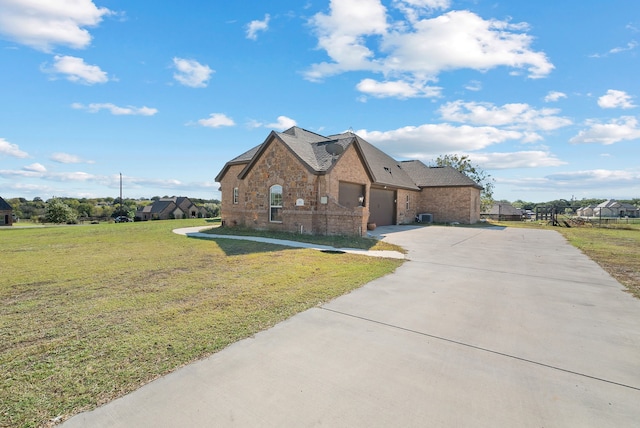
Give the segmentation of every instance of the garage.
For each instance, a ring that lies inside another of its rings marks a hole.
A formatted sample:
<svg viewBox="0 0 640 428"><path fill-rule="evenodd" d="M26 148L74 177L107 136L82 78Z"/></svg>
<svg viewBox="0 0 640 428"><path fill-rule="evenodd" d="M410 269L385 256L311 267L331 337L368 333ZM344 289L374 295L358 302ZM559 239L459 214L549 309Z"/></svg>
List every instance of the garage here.
<svg viewBox="0 0 640 428"><path fill-rule="evenodd" d="M396 193L394 190L390 190L378 188L370 188L369 212L370 211L369 223L374 223L378 226L392 225L395 224L395 209Z"/></svg>

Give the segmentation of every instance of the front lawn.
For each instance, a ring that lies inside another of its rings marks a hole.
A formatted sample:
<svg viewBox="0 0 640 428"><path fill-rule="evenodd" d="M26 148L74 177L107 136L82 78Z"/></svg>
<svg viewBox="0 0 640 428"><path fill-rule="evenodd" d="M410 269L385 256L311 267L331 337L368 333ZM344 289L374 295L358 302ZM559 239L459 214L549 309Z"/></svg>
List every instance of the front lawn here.
<svg viewBox="0 0 640 428"><path fill-rule="evenodd" d="M246 241L190 239L170 232L174 228L207 225L206 220L174 220L134 223L28 228L7 228L0 231L3 253L0 303L0 426L32 427L50 424L53 419L62 420L80 411L93 408L136 389L142 385L183 365L220 350L234 342L250 336L310 307L332 299L396 269L403 261L345 254L333 254Z"/></svg>
<svg viewBox="0 0 640 428"><path fill-rule="evenodd" d="M390 251L407 252L402 247L372 238L354 236L332 235L329 236L304 234L287 232L281 232L266 230L259 230L238 226L230 227L222 226L201 231L205 233L223 235L257 236L268 238L298 241L303 242L320 245L331 246L337 248L347 248L362 249L378 251Z"/></svg>

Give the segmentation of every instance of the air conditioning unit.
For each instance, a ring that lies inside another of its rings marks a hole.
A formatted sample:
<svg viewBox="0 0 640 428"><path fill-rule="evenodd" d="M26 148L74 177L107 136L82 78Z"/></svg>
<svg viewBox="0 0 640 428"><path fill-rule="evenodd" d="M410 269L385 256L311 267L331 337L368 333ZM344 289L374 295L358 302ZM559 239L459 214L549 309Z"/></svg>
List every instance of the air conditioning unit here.
<svg viewBox="0 0 640 428"><path fill-rule="evenodd" d="M428 213L421 213L416 216L416 222L421 223L432 223L433 219L433 218L432 214Z"/></svg>

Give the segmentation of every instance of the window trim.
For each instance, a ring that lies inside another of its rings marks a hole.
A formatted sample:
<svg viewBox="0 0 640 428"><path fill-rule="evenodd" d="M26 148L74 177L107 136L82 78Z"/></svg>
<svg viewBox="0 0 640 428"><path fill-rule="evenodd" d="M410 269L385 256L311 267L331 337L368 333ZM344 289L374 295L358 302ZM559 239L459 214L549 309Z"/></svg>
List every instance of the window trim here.
<svg viewBox="0 0 640 428"><path fill-rule="evenodd" d="M283 189L282 185L276 184L269 187L269 221L272 223L282 223L282 215L283 203L282 199L283 193ZM278 193L280 197L279 204L274 204L274 195L278 195ZM279 216L274 216L274 210L279 210ZM281 219L273 219L278 217Z"/></svg>

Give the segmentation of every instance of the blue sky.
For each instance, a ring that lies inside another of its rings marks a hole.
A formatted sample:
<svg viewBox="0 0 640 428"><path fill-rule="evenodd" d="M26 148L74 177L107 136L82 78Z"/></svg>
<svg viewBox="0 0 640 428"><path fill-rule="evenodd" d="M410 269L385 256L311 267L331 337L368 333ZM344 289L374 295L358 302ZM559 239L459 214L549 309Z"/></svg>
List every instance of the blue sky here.
<svg viewBox="0 0 640 428"><path fill-rule="evenodd" d="M272 129L279 131L295 125L326 136L350 129L399 160L420 158L427 164L441 154L464 154L495 178L495 199L538 201L591 198L640 198L640 78L640 2L633 0L494 1L472 0L372 0L131 2L119 0L0 0L0 197L114 197L119 195L119 173L123 176L124 196L132 198L173 195L211 199L220 197L214 178L227 161L263 141Z"/></svg>

